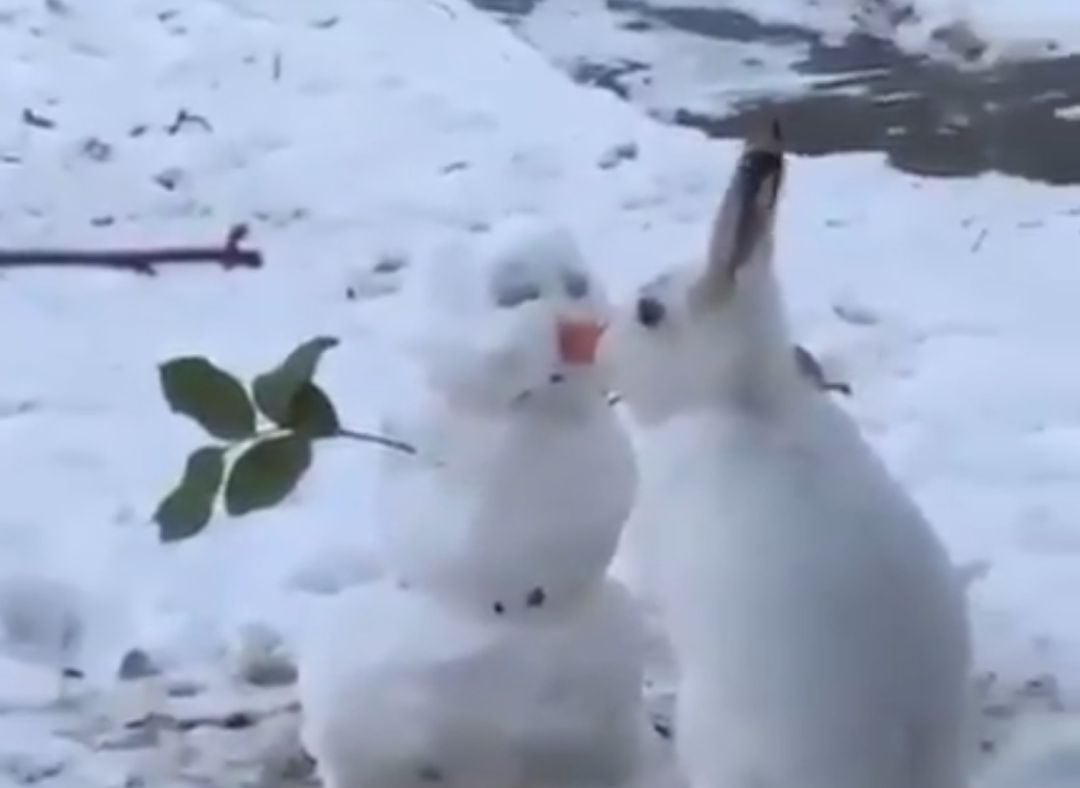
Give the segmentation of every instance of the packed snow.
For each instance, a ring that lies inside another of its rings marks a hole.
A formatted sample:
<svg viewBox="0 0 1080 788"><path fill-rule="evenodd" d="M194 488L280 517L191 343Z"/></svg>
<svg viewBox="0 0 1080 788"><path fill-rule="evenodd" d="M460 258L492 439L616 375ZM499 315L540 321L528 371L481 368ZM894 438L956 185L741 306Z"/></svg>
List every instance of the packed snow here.
<svg viewBox="0 0 1080 788"><path fill-rule="evenodd" d="M119 786L132 770L239 784L268 767L285 782L297 767L283 746L298 747L293 688L249 682L251 659L282 656L268 628L292 644L335 592L378 578L377 448L328 441L298 491L276 510L234 521L222 515L192 541L163 548L149 519L191 452L206 440L197 427L169 413L159 392L156 365L174 355L198 353L249 377L272 366L298 342L323 333L342 338L318 372L350 428L379 429L386 414L426 393L408 347L430 318L421 294L433 270L481 253L489 230L510 214L544 214L570 228L595 274L617 302L658 271L700 254L713 209L739 148L656 123L605 92L575 86L526 44L461 0L322 0L318 3L115 0L107 4L6 2L0 8L0 47L8 62L0 77L0 233L3 247L80 247L220 243L232 223L246 221L268 264L260 271L163 267L155 278L114 271L5 270L0 275L0 474L8 480L0 510L0 571L81 596L83 701L54 709L58 640L0 656L0 786L50 778L66 786ZM933 182L891 172L876 155L792 160L777 262L797 340L817 354L830 378L850 382L853 395L840 401L924 509L959 566L985 560L989 571L970 586L977 671L985 680L995 726L1015 708L1071 705L1080 689L1080 635L1073 602L1080 590L1080 379L1072 359L1080 275L1067 256L1080 229L1080 191L997 177ZM375 606L341 633L342 642L389 637L395 616ZM136 646L150 654L163 675L117 682L119 664ZM51 591L19 602L64 618ZM167 722L124 730L150 706ZM1051 17L1030 6L1032 31Z"/></svg>

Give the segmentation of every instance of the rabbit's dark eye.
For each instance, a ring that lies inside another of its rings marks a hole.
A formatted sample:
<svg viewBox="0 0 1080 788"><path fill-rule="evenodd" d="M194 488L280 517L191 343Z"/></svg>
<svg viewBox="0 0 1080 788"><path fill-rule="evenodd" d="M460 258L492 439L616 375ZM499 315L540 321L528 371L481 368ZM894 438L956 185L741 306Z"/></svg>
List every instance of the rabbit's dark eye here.
<svg viewBox="0 0 1080 788"><path fill-rule="evenodd" d="M562 274L563 284L565 291L570 298L575 299L580 299L584 298L589 294L590 284L588 276L581 271L573 270L565 270Z"/></svg>
<svg viewBox="0 0 1080 788"><path fill-rule="evenodd" d="M654 297L644 296L638 299L636 306L636 313L638 322L646 328L654 328L660 325L666 316L666 309L663 303Z"/></svg>

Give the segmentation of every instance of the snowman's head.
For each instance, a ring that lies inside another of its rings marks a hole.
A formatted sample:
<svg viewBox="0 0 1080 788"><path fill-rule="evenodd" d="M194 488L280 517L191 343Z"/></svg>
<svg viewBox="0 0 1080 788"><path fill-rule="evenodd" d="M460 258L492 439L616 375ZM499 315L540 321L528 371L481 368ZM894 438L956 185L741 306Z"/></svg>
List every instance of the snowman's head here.
<svg viewBox="0 0 1080 788"><path fill-rule="evenodd" d="M481 253L477 281L480 291L476 315L470 323L466 341L458 343L456 352L448 348L431 368L433 381L455 405L474 411L506 412L519 408L563 409L578 410L604 401L607 389L606 376L597 364L596 350L607 320L609 304L605 294L589 270L572 234L566 228L540 219L514 217L496 226Z"/></svg>

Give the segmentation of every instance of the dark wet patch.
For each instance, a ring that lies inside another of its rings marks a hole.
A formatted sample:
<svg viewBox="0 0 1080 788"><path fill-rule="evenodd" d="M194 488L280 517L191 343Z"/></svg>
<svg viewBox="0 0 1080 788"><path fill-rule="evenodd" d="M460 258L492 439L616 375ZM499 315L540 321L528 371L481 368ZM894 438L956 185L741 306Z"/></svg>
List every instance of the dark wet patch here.
<svg viewBox="0 0 1080 788"><path fill-rule="evenodd" d="M739 102L735 114L717 117L679 109L672 118L677 124L698 128L712 137L741 138L775 115L783 121L787 146L798 154L819 155L844 152L881 151L895 168L924 176L969 176L994 171L1057 184L1080 183L1080 146L1076 145L1080 124L1057 113L1080 104L1080 56L1005 65L968 74L930 60L896 62L882 74L849 78L827 90L812 90L798 97L777 97ZM829 92L840 86L865 91L858 95Z"/></svg>
<svg viewBox="0 0 1080 788"><path fill-rule="evenodd" d="M764 44L798 55L792 70L816 80L800 94L749 95L733 84L726 97L734 107L713 113L682 108L663 115L665 120L698 129L714 138L742 138L776 115L784 122L786 143L793 152L810 155L856 152L881 152L895 168L919 175L955 177L997 172L1058 184L1080 183L1080 118L1071 120L1060 111L1080 106L1080 56L1054 57L1054 43L1046 42L1044 59L982 67L958 67L957 62L978 60L985 47L968 33L944 27L933 36L943 49L951 51L956 63L906 54L885 38L859 32L840 42L827 41L818 32L789 24L763 22L734 9L681 6L654 7L646 0L607 0L606 7L645 29L672 29L715 40L720 45ZM579 82L606 89L633 101L634 83L648 80L649 64L635 61L594 62L585 57L572 67L571 76ZM910 14L899 14L888 23L898 25L913 21ZM743 62L750 67L768 68L750 55ZM500 4L527 6L526 14L538 3ZM491 0L473 0L480 6L492 5Z"/></svg>
<svg viewBox="0 0 1080 788"><path fill-rule="evenodd" d="M630 88L624 82L625 78L636 73L651 70L647 64L631 60L622 60L603 62L598 62L585 59L578 59L570 69L570 76L575 82L609 90L625 100L630 100L631 96Z"/></svg>
<svg viewBox="0 0 1080 788"><path fill-rule="evenodd" d="M642 0L607 0L606 7L611 11L632 13L645 20L658 21L671 28L707 37L744 42L766 42L782 44L811 43L820 37L815 32L790 24L761 22L752 16L737 10L725 8L705 8L690 6L667 6L655 7Z"/></svg>
<svg viewBox="0 0 1080 788"><path fill-rule="evenodd" d="M542 0L471 0L472 3L480 9L497 13L522 15L526 15L532 12Z"/></svg>

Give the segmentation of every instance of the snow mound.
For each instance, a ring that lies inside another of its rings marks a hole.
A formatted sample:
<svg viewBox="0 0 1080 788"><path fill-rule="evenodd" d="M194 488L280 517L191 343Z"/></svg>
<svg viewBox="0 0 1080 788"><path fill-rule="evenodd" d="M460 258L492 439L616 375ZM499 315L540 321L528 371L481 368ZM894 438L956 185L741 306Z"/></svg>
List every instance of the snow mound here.
<svg viewBox="0 0 1080 788"><path fill-rule="evenodd" d="M300 683L305 712L304 740L315 758L326 765L325 778L333 785L365 784L406 787L437 783L458 787L497 788L527 779L530 784L556 784L625 785L639 767L637 749L649 733L640 704L642 672L637 612L629 596L618 585L608 584L570 616L517 624L459 614L433 597L387 584L365 587L337 599L320 639L312 638L301 658Z"/></svg>

